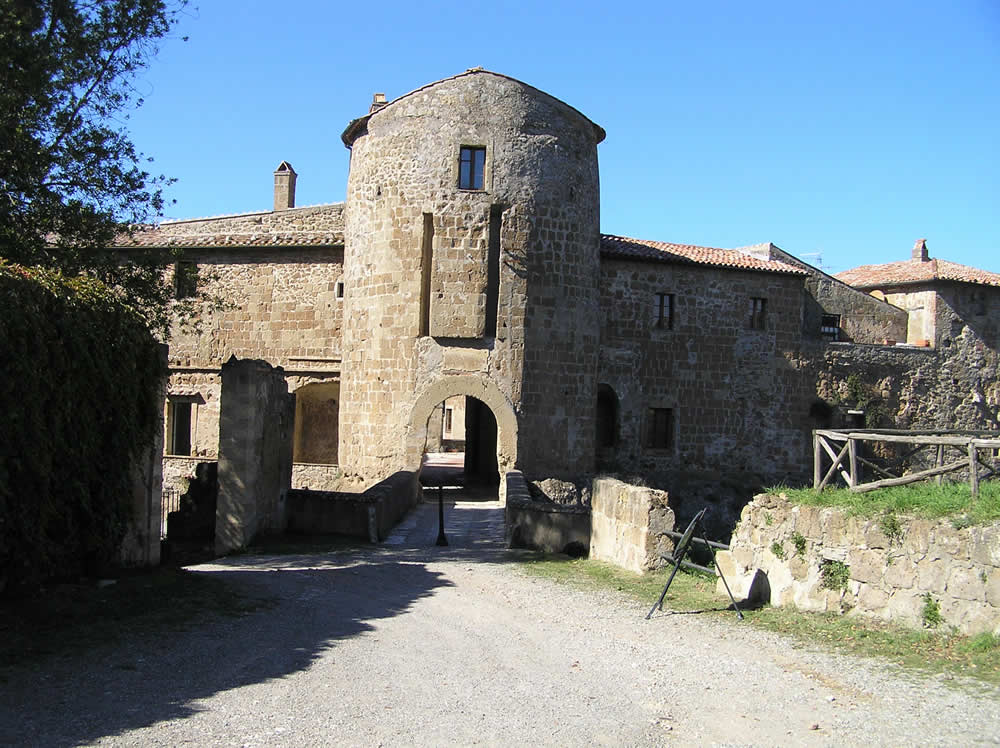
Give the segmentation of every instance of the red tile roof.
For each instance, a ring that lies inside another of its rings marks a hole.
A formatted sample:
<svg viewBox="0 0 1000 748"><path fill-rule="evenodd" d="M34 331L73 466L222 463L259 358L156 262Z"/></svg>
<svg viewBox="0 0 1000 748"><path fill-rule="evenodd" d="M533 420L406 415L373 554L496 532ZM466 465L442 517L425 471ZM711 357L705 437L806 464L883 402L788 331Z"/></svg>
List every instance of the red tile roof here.
<svg viewBox="0 0 1000 748"><path fill-rule="evenodd" d="M1000 286L1000 274L982 270L944 260L934 259L923 260L912 259L893 263L866 265L836 274L837 279L859 289L874 289L895 286L930 283L936 281L950 281L993 286Z"/></svg>
<svg viewBox="0 0 1000 748"><path fill-rule="evenodd" d="M601 235L601 255L613 259L622 259L694 265L704 265L742 270L758 271L797 275L807 275L805 271L792 265L779 261L760 258L739 250L714 248L637 239L610 235Z"/></svg>

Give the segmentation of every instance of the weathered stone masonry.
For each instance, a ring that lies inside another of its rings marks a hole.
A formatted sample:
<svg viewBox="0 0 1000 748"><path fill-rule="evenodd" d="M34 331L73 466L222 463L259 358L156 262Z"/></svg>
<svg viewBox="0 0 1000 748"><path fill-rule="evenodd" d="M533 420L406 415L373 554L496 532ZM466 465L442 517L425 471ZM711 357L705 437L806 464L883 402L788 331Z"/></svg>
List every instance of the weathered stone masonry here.
<svg viewBox="0 0 1000 748"><path fill-rule="evenodd" d="M190 455L164 461L165 483L181 483L184 468L219 455L221 368L230 358L260 360L277 367L296 400L293 430L295 486L363 490L399 470L417 471L427 440L428 419L448 397L469 397L470 433L482 448L474 463L485 472L519 469L534 483L545 478L581 479L598 469L655 477L682 471L758 484L809 477L811 428L845 425L860 381L886 426L996 428L1000 397L997 383L1000 277L979 273L921 287L886 285L872 291L900 305L894 306L805 264L771 244L726 250L600 235L597 148L605 132L569 105L509 77L475 68L387 102L378 96L368 114L350 123L342 137L352 154L345 204L294 208L296 172L284 161L274 173L274 211L174 222L138 231L132 244L180 251L179 263L192 263L203 289L226 303L201 308L198 331L176 327L171 348L166 433L190 416ZM929 345L905 348L882 343L904 339ZM838 342L826 340L831 317ZM925 251L915 264L930 268Z"/></svg>

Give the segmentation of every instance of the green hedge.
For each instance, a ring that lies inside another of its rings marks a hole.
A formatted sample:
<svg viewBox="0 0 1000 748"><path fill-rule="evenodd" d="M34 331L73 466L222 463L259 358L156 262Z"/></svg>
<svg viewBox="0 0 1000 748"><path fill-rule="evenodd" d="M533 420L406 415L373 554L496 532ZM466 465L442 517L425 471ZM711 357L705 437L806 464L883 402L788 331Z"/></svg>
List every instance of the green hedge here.
<svg viewBox="0 0 1000 748"><path fill-rule="evenodd" d="M55 272L0 262L0 459L0 595L31 589L46 579L94 573L116 560L129 517L130 464L155 435L159 420L157 393L164 371L157 344L140 318L116 297L113 290L92 278L64 276Z"/></svg>

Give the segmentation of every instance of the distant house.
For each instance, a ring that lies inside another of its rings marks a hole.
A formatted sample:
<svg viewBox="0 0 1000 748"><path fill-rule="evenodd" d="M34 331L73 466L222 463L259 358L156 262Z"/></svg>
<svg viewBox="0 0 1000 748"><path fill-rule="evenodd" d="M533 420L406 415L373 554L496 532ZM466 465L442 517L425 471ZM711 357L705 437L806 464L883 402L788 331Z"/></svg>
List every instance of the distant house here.
<svg viewBox="0 0 1000 748"><path fill-rule="evenodd" d="M908 260L884 264L864 265L836 275L839 280L908 311L906 343L948 349L963 335L996 350L1000 339L1000 275L945 260L930 257L925 239L918 239Z"/></svg>

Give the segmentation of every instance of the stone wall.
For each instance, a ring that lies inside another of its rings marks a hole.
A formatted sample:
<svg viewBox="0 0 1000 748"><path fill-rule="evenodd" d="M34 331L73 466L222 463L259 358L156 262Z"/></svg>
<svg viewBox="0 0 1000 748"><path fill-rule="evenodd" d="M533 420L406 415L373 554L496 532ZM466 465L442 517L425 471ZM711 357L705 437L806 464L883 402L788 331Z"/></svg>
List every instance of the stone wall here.
<svg viewBox="0 0 1000 748"><path fill-rule="evenodd" d="M285 500L291 481L294 398L289 395L283 372L262 361L241 361L233 359L222 366L222 397L218 478L219 484L216 523L215 550L221 554L244 548L260 533L279 533L285 530L287 520Z"/></svg>
<svg viewBox="0 0 1000 748"><path fill-rule="evenodd" d="M826 403L841 412L861 406L850 384L852 380L868 402L868 425L904 429L939 429L996 430L1000 425L1000 360L997 351L960 337L947 350L918 347L831 344L816 352L803 351L803 358L795 363L805 370L803 382L815 388L808 396ZM846 425L842 416L839 421L827 425L836 427ZM801 403L799 409L808 407L806 403ZM817 422L815 428L827 427Z"/></svg>
<svg viewBox="0 0 1000 748"><path fill-rule="evenodd" d="M501 500L506 504L505 517L507 545L513 548L526 548L554 553L566 553L576 556L586 555L590 546L591 530L591 515L589 506L563 504L534 500L522 472L512 469L501 479Z"/></svg>
<svg viewBox="0 0 1000 748"><path fill-rule="evenodd" d="M735 596L747 596L758 569L765 574L771 605L874 617L918 628L924 623L925 606L936 607L946 625L968 635L986 631L1000 634L1000 522L984 527L955 528L949 520L898 518L898 525L877 519L850 518L843 509L796 506L779 496L761 495L745 508L739 525L731 541L731 551L716 554L721 569Z"/></svg>
<svg viewBox="0 0 1000 748"><path fill-rule="evenodd" d="M340 483L341 473L339 466L332 464L321 464L293 463L292 474L292 488L298 489L322 491L336 491Z"/></svg>
<svg viewBox="0 0 1000 748"><path fill-rule="evenodd" d="M199 327L191 330L176 322L171 334L170 367L217 368L232 355L242 359L262 359L290 370L325 371L335 364L340 368L343 297L338 295L338 283L343 277L343 249L338 247L222 248L187 249L184 258L197 264L200 281L205 292L222 300L220 306L207 301L198 308Z"/></svg>
<svg viewBox="0 0 1000 748"><path fill-rule="evenodd" d="M797 349L801 341L802 276L606 259L601 265L601 346L597 381L610 387L618 401L617 441L611 459L601 467L614 472L647 472L680 468L753 473L773 480L804 469L803 437L806 432L803 415L787 407L789 399L801 386L801 374L788 364L788 353ZM647 436L651 407L673 410L672 444L667 448L651 448ZM674 294L673 326L656 326L656 293ZM767 299L765 330L749 329L751 296Z"/></svg>
<svg viewBox="0 0 1000 748"><path fill-rule="evenodd" d="M202 463L211 462L217 462L217 460L198 457L186 457L164 456L162 460L162 486L164 491L171 490L177 491L180 496L187 490L189 481L195 477L197 466Z"/></svg>
<svg viewBox="0 0 1000 748"><path fill-rule="evenodd" d="M671 553L674 546L672 538L665 533L674 530L674 513L668 505L668 494L664 491L627 484L613 478L599 477L593 481L590 550L590 558L607 561L626 569L639 573L658 568L664 564L662 557Z"/></svg>
<svg viewBox="0 0 1000 748"><path fill-rule="evenodd" d="M420 501L422 492L415 472L402 471L378 483L362 493L292 489L288 494L288 532L302 534L336 534L363 538L373 543L383 541L395 525Z"/></svg>

